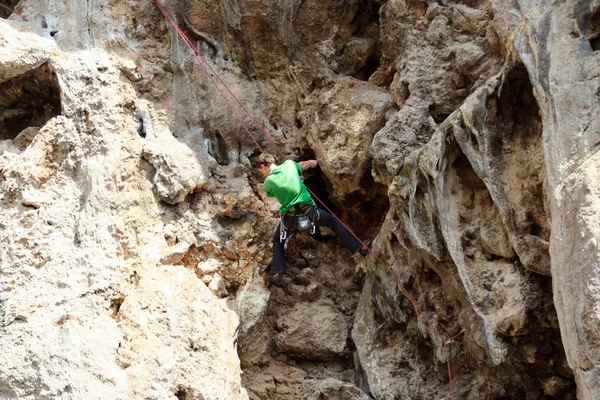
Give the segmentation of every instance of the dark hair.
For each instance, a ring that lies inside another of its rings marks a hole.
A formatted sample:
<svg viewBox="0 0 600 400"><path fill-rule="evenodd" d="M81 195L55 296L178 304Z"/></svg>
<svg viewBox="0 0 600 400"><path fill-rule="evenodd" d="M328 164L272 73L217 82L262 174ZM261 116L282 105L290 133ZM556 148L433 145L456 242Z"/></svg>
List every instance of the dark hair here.
<svg viewBox="0 0 600 400"><path fill-rule="evenodd" d="M276 160L274 156L268 153L261 153L257 160L257 167L262 166L260 165L269 166L276 163Z"/></svg>

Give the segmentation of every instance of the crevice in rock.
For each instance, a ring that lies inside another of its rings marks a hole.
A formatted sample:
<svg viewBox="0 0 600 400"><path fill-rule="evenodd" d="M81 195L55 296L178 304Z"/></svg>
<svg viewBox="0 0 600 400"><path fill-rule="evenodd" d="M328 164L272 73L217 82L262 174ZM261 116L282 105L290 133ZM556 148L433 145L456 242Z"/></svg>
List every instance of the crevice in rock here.
<svg viewBox="0 0 600 400"><path fill-rule="evenodd" d="M434 103L429 106L429 112L431 116L437 124L441 124L450 114L446 112L440 111L436 104Z"/></svg>
<svg viewBox="0 0 600 400"><path fill-rule="evenodd" d="M176 396L177 400L190 400L193 398L191 394L187 393L188 392L184 389L179 389L175 394L175 398Z"/></svg>
<svg viewBox="0 0 600 400"><path fill-rule="evenodd" d="M389 200L385 191L381 190L382 185L372 182L361 185L361 191L354 192L349 194L344 197L343 202L344 209L343 218L359 237L372 237L382 222L389 208Z"/></svg>
<svg viewBox="0 0 600 400"><path fill-rule="evenodd" d="M47 121L61 113L60 88L56 76L47 63L22 75L9 80L0 84L0 140L15 139L20 132L29 127L42 127Z"/></svg>
<svg viewBox="0 0 600 400"><path fill-rule="evenodd" d="M592 7L589 2L585 1L577 1L573 9L574 15L578 25L571 30L570 35L573 38L579 38L582 34L589 42L592 50L596 51L600 50L600 6Z"/></svg>
<svg viewBox="0 0 600 400"><path fill-rule="evenodd" d="M358 359L358 357L355 352L354 359L354 363L356 367L356 386L368 395L373 397L369 384L367 376L365 371Z"/></svg>
<svg viewBox="0 0 600 400"><path fill-rule="evenodd" d="M331 201L329 194L329 189L325 180L324 179L319 167L307 175L304 181L305 185L315 194L322 203L315 199L315 200L320 208L324 208L323 205L324 205L332 211L337 214L341 210Z"/></svg>
<svg viewBox="0 0 600 400"><path fill-rule="evenodd" d="M366 63L363 68L359 72L358 77L359 79L368 80L371 75L376 72L380 65L379 58L380 58L378 53L375 53L367 59Z"/></svg>
<svg viewBox="0 0 600 400"><path fill-rule="evenodd" d="M216 131L213 139L209 141L207 150L210 155L216 160L218 164L224 166L229 165L230 161L228 153L228 148L227 143L223 135L218 131Z"/></svg>
<svg viewBox="0 0 600 400"><path fill-rule="evenodd" d="M111 304L109 308L109 314L111 318L116 319L117 319L121 306L125 300L125 296L119 296L119 297L112 299Z"/></svg>
<svg viewBox="0 0 600 400"><path fill-rule="evenodd" d="M348 194L342 199L334 199L335 193L319 167L306 171L304 181L306 185L323 203L315 200L320 208L327 210L328 208L362 239L366 236L371 236L383 220L389 207L389 201L386 188L382 185L375 182L370 172L372 163L368 162L365 167L365 172L359 186L359 190ZM315 153L310 149L302 149L300 159L315 159Z"/></svg>
<svg viewBox="0 0 600 400"><path fill-rule="evenodd" d="M523 265L535 272L549 274L550 265L548 248L550 237L549 211L544 200L547 196L545 166L542 139L542 123L537 102L533 94L533 89L526 70L518 65L510 71L505 80L500 97L489 102L486 112L487 124L484 120L484 129L488 129L486 152L489 154L499 179L496 185L504 186L503 195L511 206L501 206L505 223L511 232L515 232L516 238L511 239ZM496 194L496 204L506 203Z"/></svg>
<svg viewBox="0 0 600 400"><path fill-rule="evenodd" d="M143 118L140 118L136 120L138 121L137 131L138 135L142 138L146 138L147 135L145 126Z"/></svg>
<svg viewBox="0 0 600 400"><path fill-rule="evenodd" d="M587 35L589 39L590 44L593 50L596 51L600 50L600 8L597 8L592 14L590 20L587 31Z"/></svg>
<svg viewBox="0 0 600 400"><path fill-rule="evenodd" d="M346 45L344 51L344 58L348 75L366 82L372 74L379 68L381 55L381 45L379 37L379 9L381 5L373 1L367 0L361 2L354 20L352 24L355 30L353 36Z"/></svg>
<svg viewBox="0 0 600 400"><path fill-rule="evenodd" d="M359 202L358 206L359 215L363 215L365 219L358 222L365 223L366 227L365 233L369 235L373 234L381 225L390 206L388 197L387 186L386 186L375 181L371 173L372 167L372 158L366 166L366 171L360 183L360 187L363 193L363 197L368 201ZM357 231L362 233L362 230Z"/></svg>
<svg viewBox="0 0 600 400"><path fill-rule="evenodd" d="M0 0L0 18L5 19L9 17L13 13L15 8L19 4L20 0Z"/></svg>
<svg viewBox="0 0 600 400"><path fill-rule="evenodd" d="M379 43L377 39L367 38L355 38L346 46L345 53L345 60L351 65L350 68L349 75L360 80L367 81L372 74L379 68L381 52Z"/></svg>
<svg viewBox="0 0 600 400"><path fill-rule="evenodd" d="M323 176L320 166L318 166L314 169L310 169L304 172L304 183L323 203L327 207L336 214L341 211L333 202L329 195L330 190ZM314 152L310 149L302 149L300 152L299 159L306 160L315 159L317 158ZM321 204L315 199L319 207L323 208L323 205Z"/></svg>

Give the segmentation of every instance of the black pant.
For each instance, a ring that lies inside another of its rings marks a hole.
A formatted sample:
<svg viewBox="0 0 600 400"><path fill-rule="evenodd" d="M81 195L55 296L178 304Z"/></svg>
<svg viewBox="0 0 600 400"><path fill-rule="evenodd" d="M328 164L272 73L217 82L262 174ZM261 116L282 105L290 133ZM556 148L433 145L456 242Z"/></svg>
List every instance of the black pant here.
<svg viewBox="0 0 600 400"><path fill-rule="evenodd" d="M362 245L360 241L354 237L350 231L344 227L340 221L322 209L318 209L318 215L316 207L312 207L308 213L311 220L314 220L315 226L325 226L331 228L353 254L359 251ZM276 231L273 237L273 260L270 272L275 273L279 272L284 273L286 269L285 266L285 240L280 240L281 226L279 222ZM287 238L297 230L297 216L289 215L284 215L284 222Z"/></svg>

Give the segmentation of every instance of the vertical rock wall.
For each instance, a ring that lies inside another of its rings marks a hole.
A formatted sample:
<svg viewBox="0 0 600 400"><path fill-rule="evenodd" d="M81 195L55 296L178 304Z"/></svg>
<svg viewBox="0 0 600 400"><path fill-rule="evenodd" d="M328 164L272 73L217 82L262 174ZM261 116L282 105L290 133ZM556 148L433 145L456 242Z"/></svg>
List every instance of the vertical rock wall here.
<svg viewBox="0 0 600 400"><path fill-rule="evenodd" d="M516 36L515 45L529 71L543 119L545 158L548 171L549 200L552 216L552 236L550 244L551 268L553 279L554 299L569 365L574 371L578 386L578 398L593 399L599 396L597 337L598 317L595 309L599 299L596 292L598 263L597 239L598 231L596 227L598 180L594 178L598 168L597 154L599 142L598 93L599 88L597 43L600 2L567 2L550 8L546 5L523 1L523 12L531 23L523 25Z"/></svg>
<svg viewBox="0 0 600 400"><path fill-rule="evenodd" d="M195 274L180 263L190 246L198 244L194 231L202 232L201 244L223 240L211 217L201 217L204 207L192 211L188 202L181 208L170 204L180 203L192 191L206 188L209 162L200 137L169 127L177 105L172 66L179 66L164 21L153 2L127 2L113 5L108 2L20 1L10 19L0 19L2 70L2 136L1 185L2 189L1 316L0 346L3 356L0 377L0 396L9 399L154 398L248 399L240 383L240 368L234 340L239 318ZM26 129L15 136L15 126ZM215 267L213 278L222 280Z"/></svg>
<svg viewBox="0 0 600 400"><path fill-rule="evenodd" d="M374 257L352 257L326 228L313 237L298 235L287 244L288 271L283 288L265 286L264 276L270 262L270 239L277 220L277 204L268 199L250 162L256 146L153 1L0 0L0 350L0 398L223 399L449 398L449 385L443 344ZM448 342L456 399L597 398L596 232L598 117L597 78L600 3L594 1L534 2L389 0L337 2L323 1L164 0L165 6L207 61L289 158L320 158L320 168L307 174L306 183L364 239L374 239L374 254L390 265L400 282ZM243 110L235 108L262 148L276 152Z"/></svg>

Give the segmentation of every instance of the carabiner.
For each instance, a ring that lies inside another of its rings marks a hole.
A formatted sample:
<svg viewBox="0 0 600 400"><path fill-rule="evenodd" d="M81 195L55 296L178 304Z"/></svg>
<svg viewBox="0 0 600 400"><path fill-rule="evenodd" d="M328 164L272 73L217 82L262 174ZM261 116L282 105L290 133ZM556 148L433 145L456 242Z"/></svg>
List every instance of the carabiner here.
<svg viewBox="0 0 600 400"><path fill-rule="evenodd" d="M286 232L284 224L283 217L281 219L281 224L280 239L280 243L281 243L286 240L287 236L287 232Z"/></svg>

